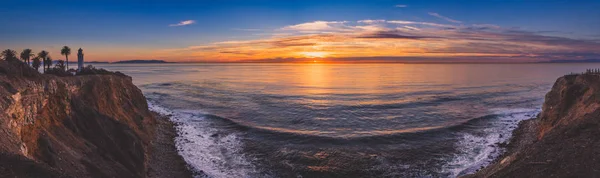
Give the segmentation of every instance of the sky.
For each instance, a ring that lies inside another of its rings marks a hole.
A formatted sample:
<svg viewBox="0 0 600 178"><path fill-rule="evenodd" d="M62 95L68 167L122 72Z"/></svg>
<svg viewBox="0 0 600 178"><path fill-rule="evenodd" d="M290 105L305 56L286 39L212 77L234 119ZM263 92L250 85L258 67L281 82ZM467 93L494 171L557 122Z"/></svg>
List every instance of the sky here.
<svg viewBox="0 0 600 178"><path fill-rule="evenodd" d="M158 59L177 62L302 62L310 61L335 62L526 62L556 60L600 59L600 0L582 0L578 1L558 0L460 0L456 1L442 0L274 0L213 0L209 1L161 0L4 0L0 5L0 49L13 49L19 51L28 47L36 51L47 50L54 59L61 59L60 48L66 44L74 50L83 48L87 61L111 61L141 59Z"/></svg>

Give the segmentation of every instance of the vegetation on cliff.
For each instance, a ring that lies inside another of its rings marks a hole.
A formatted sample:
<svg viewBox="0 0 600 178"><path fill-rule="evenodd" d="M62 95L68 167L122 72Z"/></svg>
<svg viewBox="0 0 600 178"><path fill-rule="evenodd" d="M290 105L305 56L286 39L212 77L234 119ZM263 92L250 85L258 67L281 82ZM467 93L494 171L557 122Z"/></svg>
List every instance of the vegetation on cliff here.
<svg viewBox="0 0 600 178"><path fill-rule="evenodd" d="M52 67L53 60L49 52L44 50L40 51L36 56L32 50L27 48L22 51L19 56L23 63L32 67L36 70L43 64L43 69L44 73L54 74L63 76L67 74L67 72L75 72L69 70L68 63L68 57L71 53L71 49L67 46L64 46L61 50L61 55L63 55L67 58L66 62L62 60L57 60L54 68L50 68ZM17 52L11 49L6 49L0 53L0 59L11 62L18 62L20 58L17 58ZM33 62L30 61L33 59Z"/></svg>
<svg viewBox="0 0 600 178"><path fill-rule="evenodd" d="M63 48L61 50L61 55L64 55L66 59L66 69L68 69L68 57L71 53L71 49L67 46L63 46Z"/></svg>

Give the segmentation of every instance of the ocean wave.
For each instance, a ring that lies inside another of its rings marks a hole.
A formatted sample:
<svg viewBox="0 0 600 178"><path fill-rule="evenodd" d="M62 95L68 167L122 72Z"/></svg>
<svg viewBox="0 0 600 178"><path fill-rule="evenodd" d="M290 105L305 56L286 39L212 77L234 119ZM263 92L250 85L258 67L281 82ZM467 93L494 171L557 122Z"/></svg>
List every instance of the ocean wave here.
<svg viewBox="0 0 600 178"><path fill-rule="evenodd" d="M179 134L175 141L178 149L179 153L198 175L197 177L255 177L258 172L256 168L252 163L251 158L242 152L242 142L238 133L229 133L223 132L213 127L209 121L203 115L207 114L200 111L172 110L162 107L150 101L148 103L150 110L169 117L175 123Z"/></svg>
<svg viewBox="0 0 600 178"><path fill-rule="evenodd" d="M497 108L489 110L496 116L489 122L485 122L485 128L474 132L471 130L467 130L456 132L459 137L456 146L458 151L448 162L442 169L442 171L451 177L455 177L475 172L479 169L488 165L505 151L499 144L508 142L512 136L512 132L517 126L520 121L529 119L533 117L542 110L538 109L531 109L521 108L515 109ZM474 120L472 122L476 122L479 120ZM472 125L477 123L468 123Z"/></svg>
<svg viewBox="0 0 600 178"><path fill-rule="evenodd" d="M280 141L291 144L301 144L328 143L334 145L374 144L392 144L403 143L407 149L418 148L424 140L442 137L453 137L457 139L453 143L457 151L439 158L443 163L440 168L435 168L436 175L455 177L474 172L478 169L489 164L505 151L497 145L510 139L512 130L516 127L519 121L534 117L541 110L537 109L513 109L499 108L489 110L487 115L440 125L441 126L392 130L374 130L367 133L361 133L354 137L331 137L327 134L311 132L327 132L327 130L303 130L264 126L258 126L250 122L222 117L196 110L173 110L161 107L149 99L149 107L154 111L168 116L176 123L180 135L176 140L179 151L189 165L197 171L210 177L266 177L263 170L258 170L259 165L254 165L256 158L246 155L244 148L243 137L254 137Z"/></svg>
<svg viewBox="0 0 600 178"><path fill-rule="evenodd" d="M259 134L273 136L268 138L292 141L323 142L329 142L346 143L372 141L377 142L385 142L392 139L394 143L399 140L412 141L419 141L426 137L431 137L455 133L467 133L470 131L483 129L487 132L497 132L497 130L485 130L486 129L495 129L495 127L506 126L513 128L521 120L533 117L540 110L532 109L492 109L490 114L461 121L449 123L437 126L431 126L390 130L380 130L358 131L354 132L353 136L344 135L340 136L327 136L327 134L333 134L335 131L323 130L306 130L277 127L261 126L250 123L244 122L199 111L191 111L179 110L180 114L188 116L185 117L200 117L204 120L209 120L220 123L228 128L241 132L253 134ZM492 125L493 128L488 128L488 125L480 125L487 124L487 120L493 120ZM517 117L521 119L510 119ZM217 129L211 127L217 132Z"/></svg>

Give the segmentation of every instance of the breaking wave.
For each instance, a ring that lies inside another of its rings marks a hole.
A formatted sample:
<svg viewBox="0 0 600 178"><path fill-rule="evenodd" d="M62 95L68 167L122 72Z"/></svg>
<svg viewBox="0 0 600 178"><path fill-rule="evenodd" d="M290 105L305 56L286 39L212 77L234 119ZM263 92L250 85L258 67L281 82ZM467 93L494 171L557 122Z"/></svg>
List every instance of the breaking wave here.
<svg viewBox="0 0 600 178"><path fill-rule="evenodd" d="M469 132L457 132L458 136L458 141L456 145L458 151L444 167L442 172L448 173L451 177L455 177L475 172L479 169L488 165L498 157L505 151L500 145L502 143L507 143L510 139L512 135L512 131L517 127L519 122L534 117L542 110L539 109L493 109L494 117L483 125L483 123L476 123L480 120L474 120L475 124L471 122L466 125L473 127L482 127L477 131L469 130Z"/></svg>
<svg viewBox="0 0 600 178"><path fill-rule="evenodd" d="M200 111L182 110L171 110L160 106L152 102L148 102L150 110L169 117L176 125L176 128L179 134L175 140L179 153L193 170L197 173L197 177L256 177L258 171L252 163L251 158L243 153L241 147L243 146L238 133L230 133L224 132L214 127L211 122L204 117L205 114Z"/></svg>

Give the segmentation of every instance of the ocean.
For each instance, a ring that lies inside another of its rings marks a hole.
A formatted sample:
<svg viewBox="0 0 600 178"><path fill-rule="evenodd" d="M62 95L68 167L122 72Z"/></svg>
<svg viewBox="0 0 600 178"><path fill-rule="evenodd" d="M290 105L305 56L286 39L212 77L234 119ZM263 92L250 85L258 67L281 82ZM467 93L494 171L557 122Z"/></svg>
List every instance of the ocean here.
<svg viewBox="0 0 600 178"><path fill-rule="evenodd" d="M505 151L498 145L508 142L519 121L535 117L541 110L545 95L550 89L556 78L571 72L581 72L588 68L598 68L600 64L317 64L176 64L99 64L95 67L122 72L133 77L133 82L145 93L151 110L169 116L176 124L180 135L176 140L179 152L200 177L455 177L473 172L487 165Z"/></svg>

